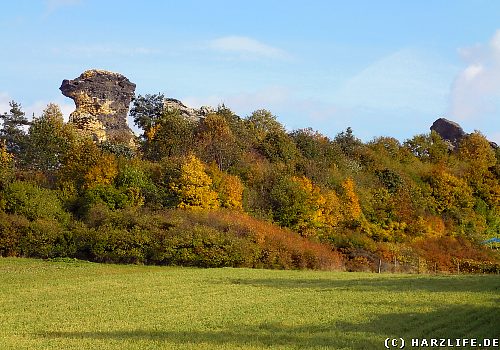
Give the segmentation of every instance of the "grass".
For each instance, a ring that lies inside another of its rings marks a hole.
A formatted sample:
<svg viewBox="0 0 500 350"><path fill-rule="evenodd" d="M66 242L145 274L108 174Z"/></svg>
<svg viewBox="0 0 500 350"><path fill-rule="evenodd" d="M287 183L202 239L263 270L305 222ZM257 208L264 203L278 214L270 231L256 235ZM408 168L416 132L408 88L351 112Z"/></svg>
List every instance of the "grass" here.
<svg viewBox="0 0 500 350"><path fill-rule="evenodd" d="M496 275L451 275L445 276L376 274L304 271L282 271L239 269L205 269L99 264L77 261L52 262L26 259L0 258L0 349L275 349L382 349L385 337L402 337L408 340L419 337L474 338L498 338L500 321L500 277Z"/></svg>

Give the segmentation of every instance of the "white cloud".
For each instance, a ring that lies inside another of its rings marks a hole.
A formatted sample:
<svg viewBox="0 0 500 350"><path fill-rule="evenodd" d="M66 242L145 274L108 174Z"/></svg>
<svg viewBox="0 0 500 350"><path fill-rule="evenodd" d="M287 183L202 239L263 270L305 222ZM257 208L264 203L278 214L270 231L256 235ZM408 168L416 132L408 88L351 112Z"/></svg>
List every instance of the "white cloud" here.
<svg viewBox="0 0 500 350"><path fill-rule="evenodd" d="M453 83L450 100L449 112L451 116L461 120L470 120L480 119L487 115L497 114L500 113L500 31L498 29L489 43L459 50L460 54L467 65L458 75Z"/></svg>
<svg viewBox="0 0 500 350"><path fill-rule="evenodd" d="M266 44L252 38L241 36L226 36L209 41L208 45L212 49L221 52L231 54L236 54L244 58L268 58L286 60L291 58L290 54L283 50Z"/></svg>
<svg viewBox="0 0 500 350"><path fill-rule="evenodd" d="M423 113L436 115L443 112L446 106L449 89L448 79L453 77L454 72L453 68L439 58L420 50L408 48L390 54L374 62L347 81L335 95L335 100L340 104L348 107L383 110L402 110L411 108L419 110Z"/></svg>

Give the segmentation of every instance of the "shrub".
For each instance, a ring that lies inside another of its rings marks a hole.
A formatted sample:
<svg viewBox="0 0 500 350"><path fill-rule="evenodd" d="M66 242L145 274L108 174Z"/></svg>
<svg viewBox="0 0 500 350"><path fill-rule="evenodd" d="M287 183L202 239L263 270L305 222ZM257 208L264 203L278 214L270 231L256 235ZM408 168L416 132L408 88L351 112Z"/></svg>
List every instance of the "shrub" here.
<svg viewBox="0 0 500 350"><path fill-rule="evenodd" d="M6 212L22 215L30 220L43 219L56 219L65 221L69 218L68 214L63 210L62 204L57 196L55 191L39 187L33 183L17 181L7 185L3 192L5 209Z"/></svg>

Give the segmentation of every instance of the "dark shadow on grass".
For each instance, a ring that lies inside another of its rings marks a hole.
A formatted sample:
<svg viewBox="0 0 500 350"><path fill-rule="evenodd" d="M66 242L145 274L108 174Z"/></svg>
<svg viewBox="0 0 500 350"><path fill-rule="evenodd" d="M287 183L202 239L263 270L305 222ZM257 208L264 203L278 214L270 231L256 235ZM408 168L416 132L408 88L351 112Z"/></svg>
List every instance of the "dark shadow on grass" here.
<svg viewBox="0 0 500 350"><path fill-rule="evenodd" d="M395 313L379 315L363 323L354 323L343 321L332 324L296 326L288 326L280 324L264 324L257 326L234 325L222 330L186 331L133 330L129 331L112 331L46 332L37 335L46 338L84 339L131 341L161 341L174 344L192 344L199 345L206 344L214 346L221 345L248 346L267 347L288 346L292 348L309 349L318 347L335 349L344 347L354 349L382 349L384 338L404 338L407 342L414 338L476 338L481 339L498 337L499 312L500 308L496 307L479 307L471 305L457 305L426 313Z"/></svg>
<svg viewBox="0 0 500 350"><path fill-rule="evenodd" d="M412 276L389 276L360 278L342 279L275 279L270 278L266 279L234 279L230 280L230 284L235 284L283 289L296 288L307 288L327 291L336 290L350 290L354 289L365 290L379 290L396 292L417 291L440 292L478 292L483 293L487 292L500 293L500 278L496 276L477 276L472 275L456 276L424 276L420 275Z"/></svg>

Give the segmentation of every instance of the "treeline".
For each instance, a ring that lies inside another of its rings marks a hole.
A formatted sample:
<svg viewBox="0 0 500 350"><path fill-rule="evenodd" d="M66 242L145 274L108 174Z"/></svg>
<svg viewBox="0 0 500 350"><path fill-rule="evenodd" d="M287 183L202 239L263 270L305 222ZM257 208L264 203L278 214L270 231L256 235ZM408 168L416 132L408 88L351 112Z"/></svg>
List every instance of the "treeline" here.
<svg viewBox="0 0 500 350"><path fill-rule="evenodd" d="M52 104L37 118L28 123L18 103L12 102L10 112L2 115L0 159L0 254L4 256L74 257L96 261L201 266L239 266L281 268L345 268L349 270L374 270L381 261L404 263L425 260L430 270L452 271L459 262L470 271L496 272L500 266L497 252L481 246L480 241L500 235L500 150L493 148L480 132L473 132L454 147L434 133L415 136L402 144L394 138L380 137L365 144L356 138L350 128L331 139L309 128L288 132L269 111L259 110L242 119L223 105L200 120L185 119L178 111L165 109L162 95L146 95L135 98L130 113L143 132L134 145L114 142L95 143L89 136L65 123L58 107Z"/></svg>

